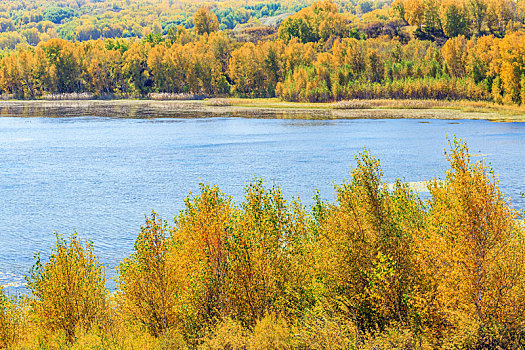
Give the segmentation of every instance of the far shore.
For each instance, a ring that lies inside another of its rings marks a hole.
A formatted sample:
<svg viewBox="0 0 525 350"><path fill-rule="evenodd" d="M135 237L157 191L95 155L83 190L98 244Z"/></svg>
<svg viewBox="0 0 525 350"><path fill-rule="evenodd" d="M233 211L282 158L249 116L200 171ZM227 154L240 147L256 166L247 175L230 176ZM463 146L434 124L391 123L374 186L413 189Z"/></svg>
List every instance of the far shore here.
<svg viewBox="0 0 525 350"><path fill-rule="evenodd" d="M506 106L485 102L425 100L353 100L330 103L298 103L286 102L274 99L212 98L204 100L138 100L126 99L104 100L0 100L0 117L76 117L95 116L117 118L151 118L174 117L186 118L213 117L274 118L291 119L317 119L321 120L336 119L409 119L484 120L507 122L525 122L525 107Z"/></svg>

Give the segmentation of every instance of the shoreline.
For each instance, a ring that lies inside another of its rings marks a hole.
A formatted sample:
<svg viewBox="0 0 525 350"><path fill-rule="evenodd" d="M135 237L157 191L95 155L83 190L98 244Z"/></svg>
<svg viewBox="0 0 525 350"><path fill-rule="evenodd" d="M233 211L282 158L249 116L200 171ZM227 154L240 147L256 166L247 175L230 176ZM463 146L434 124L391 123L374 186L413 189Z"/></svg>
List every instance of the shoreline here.
<svg viewBox="0 0 525 350"><path fill-rule="evenodd" d="M525 122L525 111L523 107L498 105L487 102L426 100L354 100L331 103L307 103L285 102L275 99L212 98L205 100L138 100L126 99L104 100L0 100L0 117L71 117L94 116L117 118L161 118L165 117L184 118L226 117L329 120L334 119L433 119L456 120L484 120L504 122Z"/></svg>

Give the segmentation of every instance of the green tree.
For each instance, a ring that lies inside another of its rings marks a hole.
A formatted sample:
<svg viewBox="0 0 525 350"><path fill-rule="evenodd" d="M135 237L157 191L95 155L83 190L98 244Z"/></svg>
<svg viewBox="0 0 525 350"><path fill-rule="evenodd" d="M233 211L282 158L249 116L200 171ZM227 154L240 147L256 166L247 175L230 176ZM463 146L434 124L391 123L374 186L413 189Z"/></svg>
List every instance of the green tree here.
<svg viewBox="0 0 525 350"><path fill-rule="evenodd" d="M454 2L450 2L442 5L441 12L441 20L443 27L443 31L446 36L450 38L458 36L467 34L468 24L468 17L465 8L458 4Z"/></svg>

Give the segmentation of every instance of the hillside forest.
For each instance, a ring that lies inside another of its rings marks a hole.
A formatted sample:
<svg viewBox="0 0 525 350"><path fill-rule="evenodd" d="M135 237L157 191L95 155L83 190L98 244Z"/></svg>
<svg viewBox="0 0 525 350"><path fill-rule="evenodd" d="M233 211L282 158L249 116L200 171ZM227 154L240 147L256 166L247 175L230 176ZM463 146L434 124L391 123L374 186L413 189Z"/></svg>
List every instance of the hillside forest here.
<svg viewBox="0 0 525 350"><path fill-rule="evenodd" d="M524 349L525 342L525 229L521 215L501 192L493 171L481 162L473 162L465 142L453 139L446 154L450 167L443 179L426 182L429 196L424 200L403 181L384 183L380 162L366 150L356 156L357 164L346 181L335 187L335 201L329 202L316 198L315 205L308 211L299 199L285 200L280 188L255 180L246 186L244 200L237 204L215 186L202 185L199 192L188 196L183 209L170 224L152 212L140 229L131 253L118 267L116 292L105 288L105 270L97 258L93 245L74 235L65 237L58 233L55 247L47 257L37 255L33 267L27 274L28 294L18 297L8 296L0 287L0 348L19 349L330 349Z"/></svg>
<svg viewBox="0 0 525 350"><path fill-rule="evenodd" d="M428 99L490 101L497 103L519 105L525 103L525 0L410 0L376 1L363 0L341 1L322 0L312 3L297 1L262 2L234 1L195 2L178 0L118 1L71 0L45 1L3 0L0 5L0 98L34 99L63 94L83 94L92 98L150 98L157 95L164 98L225 96L250 97L277 97L287 101L325 102L349 99Z"/></svg>

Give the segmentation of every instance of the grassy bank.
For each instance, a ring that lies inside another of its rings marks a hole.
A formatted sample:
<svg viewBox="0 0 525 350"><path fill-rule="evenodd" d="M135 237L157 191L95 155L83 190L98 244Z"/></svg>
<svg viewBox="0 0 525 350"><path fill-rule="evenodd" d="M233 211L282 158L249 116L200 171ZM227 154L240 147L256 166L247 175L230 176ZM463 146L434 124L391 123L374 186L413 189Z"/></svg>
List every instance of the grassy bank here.
<svg viewBox="0 0 525 350"><path fill-rule="evenodd" d="M466 119L525 122L525 107L501 105L488 102L456 101L426 100L353 100L330 103L304 103L286 102L276 99L213 98L206 100L133 100L129 99L115 100L10 100L0 101L0 116L11 116L34 117L40 116L55 117L92 116L131 118L178 117L226 117L271 118L328 119L338 119L383 118L451 119L455 120Z"/></svg>

